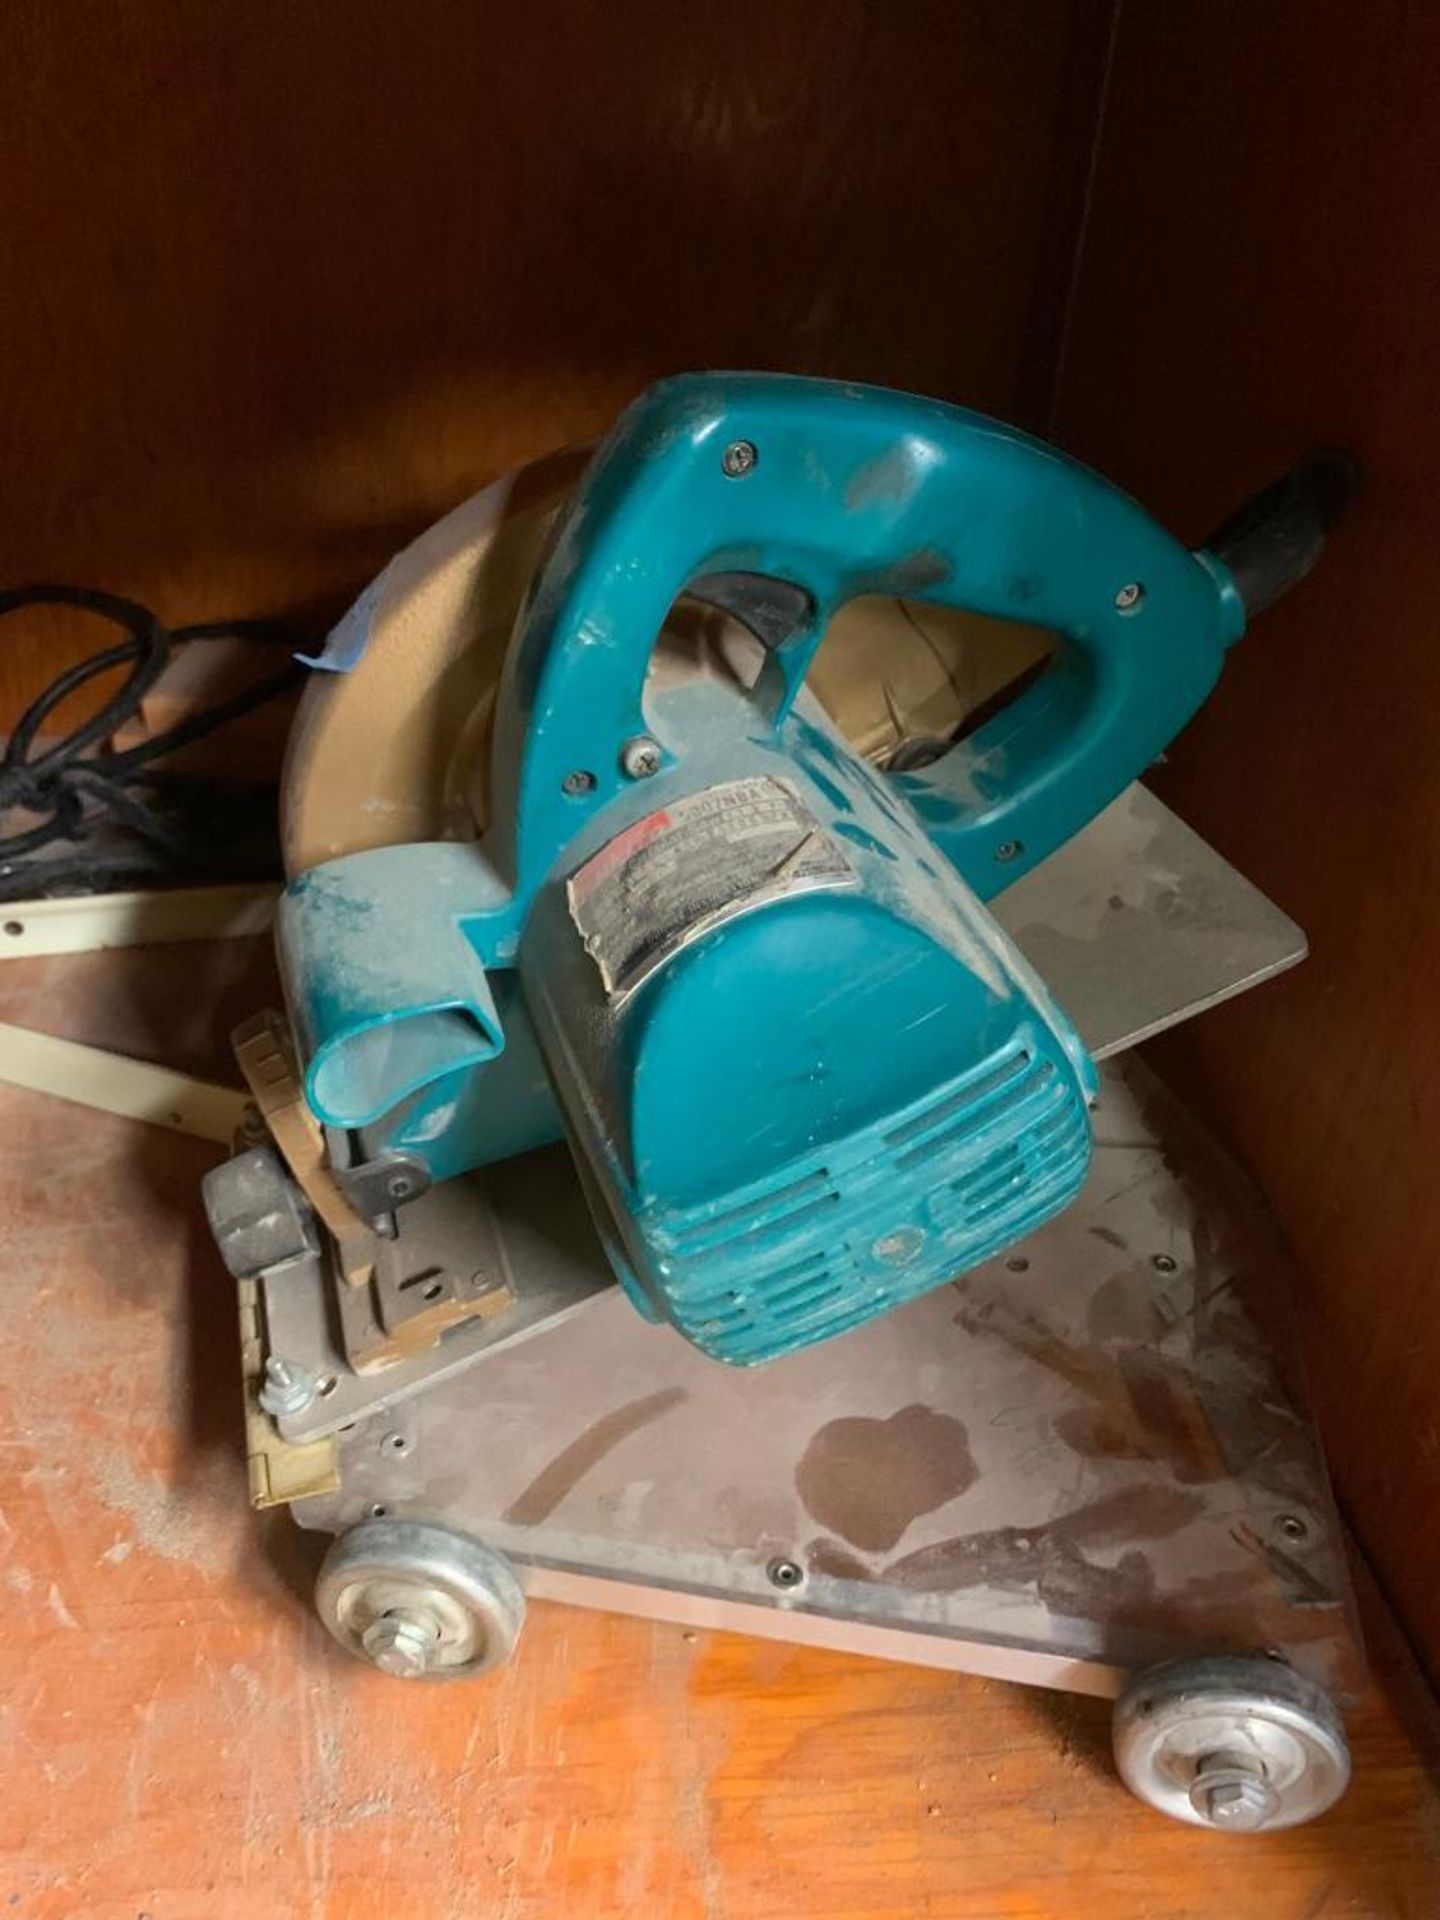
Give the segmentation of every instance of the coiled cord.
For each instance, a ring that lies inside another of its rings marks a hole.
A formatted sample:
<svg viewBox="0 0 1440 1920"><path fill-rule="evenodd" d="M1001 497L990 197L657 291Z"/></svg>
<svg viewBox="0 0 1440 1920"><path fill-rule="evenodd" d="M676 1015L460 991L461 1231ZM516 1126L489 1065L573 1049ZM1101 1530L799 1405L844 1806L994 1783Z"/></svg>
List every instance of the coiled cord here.
<svg viewBox="0 0 1440 1920"><path fill-rule="evenodd" d="M107 745L117 730L138 712L180 643L199 639L235 637L297 649L310 637L277 620L242 620L200 623L169 629L141 603L98 590L43 583L0 592L0 618L37 605L66 607L96 615L121 628L126 638L62 672L23 712L0 755L0 823L13 810L40 816L34 825L0 836L0 899L119 886L278 877L281 868L273 784L179 774L159 768L155 763L297 686L306 670L293 659L254 686L126 749ZM56 742L36 752L41 729L61 702L99 675L123 667L130 669L120 687L89 717ZM74 852L54 851L63 842Z"/></svg>

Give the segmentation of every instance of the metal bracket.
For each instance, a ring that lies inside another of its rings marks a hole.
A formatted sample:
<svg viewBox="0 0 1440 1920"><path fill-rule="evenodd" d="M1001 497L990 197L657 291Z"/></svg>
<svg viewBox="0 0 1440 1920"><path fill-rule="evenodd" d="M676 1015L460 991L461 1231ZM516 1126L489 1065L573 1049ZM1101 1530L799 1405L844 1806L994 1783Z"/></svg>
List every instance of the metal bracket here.
<svg viewBox="0 0 1440 1920"><path fill-rule="evenodd" d="M428 1167L417 1156L398 1150L385 1150L372 1159L358 1162L349 1156L350 1137L340 1129L326 1128L324 1134L330 1164L339 1187L356 1210L374 1225L426 1193L431 1183Z"/></svg>
<svg viewBox="0 0 1440 1920"><path fill-rule="evenodd" d="M373 1267L375 1236L340 1187L327 1161L323 1133L305 1103L284 1020L277 1014L267 1011L237 1028L232 1037L238 1063L271 1135L309 1202L333 1238L345 1279L354 1286L366 1283Z"/></svg>
<svg viewBox="0 0 1440 1920"><path fill-rule="evenodd" d="M75 1102L97 1110L166 1127L230 1146L243 1118L247 1097L237 1090L202 1081L172 1069L14 1025L0 1024L0 1082Z"/></svg>
<svg viewBox="0 0 1440 1920"><path fill-rule="evenodd" d="M402 1214L394 1242L377 1240L373 1277L359 1290L345 1284L321 1256L268 1272L261 1280L267 1352L316 1377L320 1389L306 1407L277 1417L280 1433L293 1442L333 1433L566 1320L615 1288L564 1148L549 1148L433 1189Z"/></svg>
<svg viewBox="0 0 1440 1920"><path fill-rule="evenodd" d="M328 1436L302 1445L285 1441L258 1403L264 1368L264 1346L260 1329L257 1286L254 1280L239 1281L240 1346L245 1402L245 1419L249 1489L252 1506L264 1508L338 1491L339 1481L337 1440Z"/></svg>
<svg viewBox="0 0 1440 1920"><path fill-rule="evenodd" d="M127 891L72 897L7 901L0 906L0 960L173 942L246 937L267 933L273 922L278 889L268 885L236 885L161 891Z"/></svg>

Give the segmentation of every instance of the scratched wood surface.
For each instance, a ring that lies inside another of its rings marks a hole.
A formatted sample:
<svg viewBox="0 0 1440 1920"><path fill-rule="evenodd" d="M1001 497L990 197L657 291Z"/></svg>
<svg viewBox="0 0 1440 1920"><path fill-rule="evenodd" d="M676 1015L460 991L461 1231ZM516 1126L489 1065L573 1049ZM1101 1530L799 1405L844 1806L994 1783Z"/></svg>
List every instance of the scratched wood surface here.
<svg viewBox="0 0 1440 1920"><path fill-rule="evenodd" d="M0 1909L33 1920L605 1920L767 1920L782 1914L880 1920L926 1913L966 1920L1045 1916L1425 1919L1440 1909L1440 1745L1433 1711L1391 1625L1368 1605L1377 1677L1351 1724L1357 1780L1342 1807L1312 1829L1246 1842L1171 1827L1126 1797L1109 1772L1104 1704L537 1605L515 1664L476 1686L412 1687L372 1674L334 1649L308 1608L317 1547L280 1514L258 1522L245 1507L231 1287L205 1240L194 1188L213 1151L196 1142L0 1088L0 1287L8 1320L0 1352L0 1584L9 1608L0 1654L6 1790L0 1798ZM199 1073L223 1070L226 1027L270 990L263 945L236 944L0 964L0 1017L165 1058Z"/></svg>

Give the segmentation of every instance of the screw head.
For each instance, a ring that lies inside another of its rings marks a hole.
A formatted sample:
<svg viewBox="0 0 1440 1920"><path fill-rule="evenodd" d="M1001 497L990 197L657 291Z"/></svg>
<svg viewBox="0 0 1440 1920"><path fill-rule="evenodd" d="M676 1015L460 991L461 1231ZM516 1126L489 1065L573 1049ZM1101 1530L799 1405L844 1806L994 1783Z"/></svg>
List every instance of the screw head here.
<svg viewBox="0 0 1440 1920"><path fill-rule="evenodd" d="M1125 584L1115 593L1114 602L1117 611L1124 613L1135 611L1143 602L1145 591L1143 584L1137 580Z"/></svg>
<svg viewBox="0 0 1440 1920"><path fill-rule="evenodd" d="M769 1562L766 1571L771 1584L783 1590L792 1590L803 1584L805 1577L804 1569L797 1561L783 1557L777 1557Z"/></svg>
<svg viewBox="0 0 1440 1920"><path fill-rule="evenodd" d="M753 443L746 440L739 440L727 445L722 456L722 470L727 477L736 478L743 477L752 471L758 463L758 452Z"/></svg>
<svg viewBox="0 0 1440 1920"><path fill-rule="evenodd" d="M1296 1514L1283 1514L1276 1521L1277 1530L1286 1538L1292 1541L1303 1540L1307 1536L1309 1529L1304 1519Z"/></svg>
<svg viewBox="0 0 1440 1920"><path fill-rule="evenodd" d="M1017 840L1011 839L1003 841L995 848L994 857L997 862L1008 863L1016 859L1023 851L1023 843Z"/></svg>
<svg viewBox="0 0 1440 1920"><path fill-rule="evenodd" d="M597 785L595 773L582 769L577 769L568 774L562 782L562 790L567 796L574 797L586 795L594 791Z"/></svg>
<svg viewBox="0 0 1440 1920"><path fill-rule="evenodd" d="M389 1611L370 1622L361 1637L362 1648L371 1662L383 1671L402 1678L423 1677L440 1640L439 1624L429 1612L407 1610Z"/></svg>
<svg viewBox="0 0 1440 1920"><path fill-rule="evenodd" d="M901 1268L911 1265L924 1251L926 1235L923 1229L914 1226L902 1225L878 1237L870 1249L872 1258L889 1268Z"/></svg>
<svg viewBox="0 0 1440 1920"><path fill-rule="evenodd" d="M620 760L621 768L626 777L635 780L650 778L659 772L662 764L662 751L658 743L650 736L640 735L626 742L621 751Z"/></svg>
<svg viewBox="0 0 1440 1920"><path fill-rule="evenodd" d="M1173 1256L1163 1253L1156 1253L1151 1259L1152 1268L1156 1271L1163 1274L1172 1274L1177 1271L1178 1263Z"/></svg>

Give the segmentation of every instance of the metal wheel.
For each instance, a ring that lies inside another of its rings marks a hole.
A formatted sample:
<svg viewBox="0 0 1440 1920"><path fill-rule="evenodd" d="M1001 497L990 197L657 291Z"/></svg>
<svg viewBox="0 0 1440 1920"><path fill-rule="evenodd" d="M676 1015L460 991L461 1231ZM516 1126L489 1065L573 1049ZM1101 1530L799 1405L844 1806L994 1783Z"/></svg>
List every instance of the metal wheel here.
<svg viewBox="0 0 1440 1920"><path fill-rule="evenodd" d="M432 1523L382 1517L364 1521L334 1539L318 1574L315 1599L320 1618L344 1648L386 1672L407 1678L450 1678L480 1674L502 1663L512 1651L524 1619L524 1597L505 1558L469 1536Z"/></svg>
<svg viewBox="0 0 1440 1920"><path fill-rule="evenodd" d="M1301 1824L1326 1811L1343 1793L1350 1775L1349 1752L1338 1713L1327 1692L1280 1661L1264 1657L1202 1656L1182 1659L1139 1672L1116 1703L1113 1722L1114 1752L1124 1784L1141 1800L1178 1820L1227 1832L1271 1831Z"/></svg>

